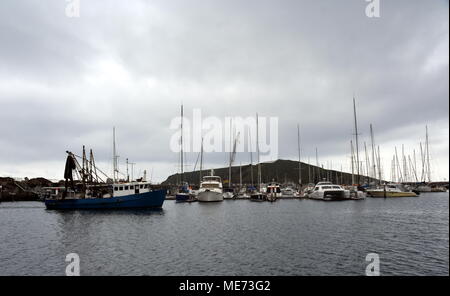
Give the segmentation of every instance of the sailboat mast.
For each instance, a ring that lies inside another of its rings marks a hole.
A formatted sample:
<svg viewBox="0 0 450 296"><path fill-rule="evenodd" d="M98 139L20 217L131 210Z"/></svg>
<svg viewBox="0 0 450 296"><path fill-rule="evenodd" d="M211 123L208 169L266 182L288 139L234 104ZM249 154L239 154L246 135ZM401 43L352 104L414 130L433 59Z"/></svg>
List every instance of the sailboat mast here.
<svg viewBox="0 0 450 296"><path fill-rule="evenodd" d="M382 174L381 159L380 151L380 147L378 144L377 149L378 147L378 174L379 184L381 185Z"/></svg>
<svg viewBox="0 0 450 296"><path fill-rule="evenodd" d="M354 123L355 133L355 137L356 143L355 141L356 149L356 163L357 179L358 185L360 182L360 173L359 156L359 152L358 133L357 118L356 111L356 107L355 98L353 97L354 116Z"/></svg>
<svg viewBox="0 0 450 296"><path fill-rule="evenodd" d="M201 143L201 147L200 160L200 164L199 179L199 183L200 185L202 181L202 177L203 161L203 138L202 136Z"/></svg>
<svg viewBox="0 0 450 296"><path fill-rule="evenodd" d="M372 172L372 176L375 180L377 176L376 169L375 152L375 148L374 137L372 124L370 124L370 132L371 140L372 158L372 167L373 165Z"/></svg>
<svg viewBox="0 0 450 296"><path fill-rule="evenodd" d="M298 131L298 156L299 160L298 162L299 168L298 166L299 174L299 183L300 187L302 185L302 181L301 166L301 157L300 140L300 129L299 124L297 125Z"/></svg>
<svg viewBox="0 0 450 296"><path fill-rule="evenodd" d="M316 146L315 150L316 156L316 166L318 171L317 174L318 182L320 182L321 177L321 173L319 165L318 154L318 150Z"/></svg>
<svg viewBox="0 0 450 296"><path fill-rule="evenodd" d="M181 183L183 183L184 179L184 163L183 140L183 123L184 119L183 115L183 105L181 105L181 124L180 147L180 160L181 178Z"/></svg>
<svg viewBox="0 0 450 296"><path fill-rule="evenodd" d="M354 176L354 149L353 142L352 140L350 141L351 147L351 175L352 187L355 183Z"/></svg>
<svg viewBox="0 0 450 296"><path fill-rule="evenodd" d="M430 164L429 147L429 141L428 132L428 128L426 125L426 156L427 170L427 174L428 182L431 182L431 173Z"/></svg>
<svg viewBox="0 0 450 296"><path fill-rule="evenodd" d="M425 165L423 149L422 142L418 143L420 144L420 155L421 159L420 157L421 169L421 176L420 181L423 182L424 180L424 169Z"/></svg>
<svg viewBox="0 0 450 296"><path fill-rule="evenodd" d="M230 119L230 147L229 164L229 180L228 185L230 189L231 187L231 175L232 157L233 144L232 127L232 119Z"/></svg>
<svg viewBox="0 0 450 296"><path fill-rule="evenodd" d="M258 112L256 115L256 143L257 153L258 171L258 191L260 191L261 183L261 170L260 157L259 140L259 127Z"/></svg>
<svg viewBox="0 0 450 296"><path fill-rule="evenodd" d="M403 181L406 182L408 181L407 174L406 160L404 152L404 144L402 144L402 156L403 172Z"/></svg>
<svg viewBox="0 0 450 296"><path fill-rule="evenodd" d="M253 188L254 183L253 170L253 159L252 148L251 135L251 131L249 128L249 144L250 160L250 164L251 180L251 185Z"/></svg>
<svg viewBox="0 0 450 296"><path fill-rule="evenodd" d="M369 175L370 175L369 170L370 170L370 166L368 154L365 140L364 143L365 156L366 166L366 176L367 184L371 183L370 182Z"/></svg>

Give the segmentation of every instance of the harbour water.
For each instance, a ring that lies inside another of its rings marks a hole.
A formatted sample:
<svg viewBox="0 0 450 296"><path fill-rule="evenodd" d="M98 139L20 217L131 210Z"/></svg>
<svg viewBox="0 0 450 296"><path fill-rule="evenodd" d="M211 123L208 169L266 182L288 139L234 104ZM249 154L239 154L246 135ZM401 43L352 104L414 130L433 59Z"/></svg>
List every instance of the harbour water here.
<svg viewBox="0 0 450 296"><path fill-rule="evenodd" d="M379 253L381 275L449 275L449 193L430 193L414 198L368 198L362 201L324 202L308 200L280 200L274 203L253 203L247 200L229 200L217 203L178 203L166 200L161 211L138 210L132 211L49 211L39 202L0 203L0 275L64 275L66 266L65 255L76 252L80 258L80 275L364 275L367 264L365 258L368 253Z"/></svg>

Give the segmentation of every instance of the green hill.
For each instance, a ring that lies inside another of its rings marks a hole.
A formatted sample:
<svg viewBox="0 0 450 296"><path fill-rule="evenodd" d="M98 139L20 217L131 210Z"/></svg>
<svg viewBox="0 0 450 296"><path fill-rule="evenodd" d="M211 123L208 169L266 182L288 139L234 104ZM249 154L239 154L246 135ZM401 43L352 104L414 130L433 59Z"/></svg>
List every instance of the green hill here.
<svg viewBox="0 0 450 296"><path fill-rule="evenodd" d="M298 184L299 177L298 166L298 162L290 160L276 160L278 161L261 163L261 177L263 184L272 181L283 183L291 183ZM302 183L306 184L310 182L315 183L325 178L334 183L341 184L351 184L351 174L338 172L340 171L322 169L316 166L301 163L302 175ZM242 184L257 184L257 165L250 166L249 164L242 167ZM183 180L193 185L198 185L200 178L199 171L184 172ZM228 167L214 169L214 175L221 177L226 188L228 183L229 171ZM166 185L175 185L181 182L180 174L172 174L161 184ZM232 166L232 184L239 184L240 181L239 166ZM210 175L210 170L203 170L201 175ZM368 177L361 177L362 184ZM253 183L251 177L251 170L253 170ZM355 183L357 179L355 174Z"/></svg>

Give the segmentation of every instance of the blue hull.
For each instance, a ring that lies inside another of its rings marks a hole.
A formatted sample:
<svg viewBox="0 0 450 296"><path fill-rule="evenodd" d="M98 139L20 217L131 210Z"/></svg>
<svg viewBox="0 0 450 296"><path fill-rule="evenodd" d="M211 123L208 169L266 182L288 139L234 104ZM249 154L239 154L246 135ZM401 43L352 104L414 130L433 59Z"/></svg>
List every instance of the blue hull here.
<svg viewBox="0 0 450 296"><path fill-rule="evenodd" d="M166 196L166 190L156 190L156 191L117 197L105 198L83 199L75 199L53 200L49 199L44 201L47 209L65 210L80 209L120 209L143 208L161 208Z"/></svg>
<svg viewBox="0 0 450 296"><path fill-rule="evenodd" d="M189 194L185 194L181 193L182 194L176 194L176 202L185 202L189 200L190 198Z"/></svg>

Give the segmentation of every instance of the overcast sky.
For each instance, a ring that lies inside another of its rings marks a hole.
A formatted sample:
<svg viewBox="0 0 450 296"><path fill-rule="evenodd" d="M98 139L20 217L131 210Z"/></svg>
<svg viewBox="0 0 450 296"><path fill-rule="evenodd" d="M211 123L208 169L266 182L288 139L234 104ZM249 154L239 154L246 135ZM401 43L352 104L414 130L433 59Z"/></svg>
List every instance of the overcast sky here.
<svg viewBox="0 0 450 296"><path fill-rule="evenodd" d="M390 163L396 146L412 156L414 148L419 159L419 143L425 141L425 124L429 127L432 179L448 179L449 131L449 1L380 0L380 18L368 18L365 13L367 2L363 0L327 1L204 0L120 1L80 0L80 17L67 17L65 0L1 0L0 8L0 176L63 178L66 149L80 154L83 144L94 150L98 164L104 171L111 172L112 144L112 126L117 128L117 146L122 172L126 157L136 163L135 176L146 168L154 181L162 181L177 170L178 154L170 151L170 121L179 114L180 103L184 104L186 117L192 117L192 108L201 108L203 116L246 116L278 117L279 158L297 160L297 123L301 125L302 161L314 160L317 146L320 163L350 171L350 142L353 131L352 96L356 97L361 150L365 141L370 142L369 123L373 124L376 143L380 148L386 178L390 177ZM206 168L227 166L228 154L208 153L205 157ZM249 153L237 154L236 163L249 163ZM193 168L197 154L187 154L188 170Z"/></svg>

